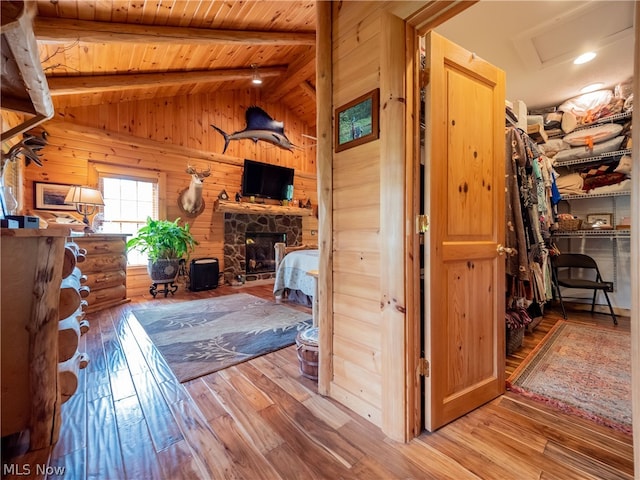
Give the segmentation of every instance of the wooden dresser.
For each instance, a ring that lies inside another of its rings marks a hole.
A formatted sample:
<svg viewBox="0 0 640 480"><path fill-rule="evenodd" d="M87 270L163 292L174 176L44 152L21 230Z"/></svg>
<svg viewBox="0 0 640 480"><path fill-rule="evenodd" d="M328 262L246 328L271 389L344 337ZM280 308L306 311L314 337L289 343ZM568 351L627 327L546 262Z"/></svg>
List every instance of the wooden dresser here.
<svg viewBox="0 0 640 480"><path fill-rule="evenodd" d="M61 285L65 275L71 275L71 268L67 266L65 245L70 231L66 229L3 229L1 235L1 366L2 436L29 429L31 449L39 449L53 444L57 441L60 424L60 409L61 399L59 379L58 348L60 317L60 303L70 303L63 299L65 288Z"/></svg>
<svg viewBox="0 0 640 480"><path fill-rule="evenodd" d="M85 260L82 264L82 274L88 278L84 284L91 290L87 298L88 306L85 312L90 313L127 302L131 299L127 298L126 277L126 266L127 262L126 251L127 236L120 234L85 234L81 236L75 236L71 238L80 248L86 251Z"/></svg>
<svg viewBox="0 0 640 480"><path fill-rule="evenodd" d="M31 229L1 229L1 353L1 427L3 437L26 430L30 433L30 450L36 450L51 446L57 442L62 421L59 407L76 393L80 380L79 371L87 366L90 360L86 353L80 351L80 338L89 328L89 322L85 316L90 289L86 284L88 280L81 269L87 260L83 249L70 236L70 229L57 227L43 230Z"/></svg>

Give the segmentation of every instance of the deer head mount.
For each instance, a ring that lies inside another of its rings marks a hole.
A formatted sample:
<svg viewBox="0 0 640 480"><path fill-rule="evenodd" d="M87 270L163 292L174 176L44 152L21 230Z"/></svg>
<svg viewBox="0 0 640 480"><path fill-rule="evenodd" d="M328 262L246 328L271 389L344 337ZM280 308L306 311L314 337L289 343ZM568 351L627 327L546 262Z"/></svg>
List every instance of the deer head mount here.
<svg viewBox="0 0 640 480"><path fill-rule="evenodd" d="M181 191L178 197L178 205L186 217L195 217L199 215L204 211L205 205L204 199L202 197L203 180L211 174L211 168L210 166L205 170L198 171L195 167L188 165L185 173L191 174L191 180L189 186Z"/></svg>

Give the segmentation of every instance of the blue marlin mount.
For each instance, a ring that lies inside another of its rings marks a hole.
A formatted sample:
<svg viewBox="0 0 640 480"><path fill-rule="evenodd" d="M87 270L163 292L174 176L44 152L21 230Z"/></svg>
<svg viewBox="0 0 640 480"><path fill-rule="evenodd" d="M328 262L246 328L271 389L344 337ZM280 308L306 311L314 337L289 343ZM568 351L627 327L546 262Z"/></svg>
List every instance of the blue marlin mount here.
<svg viewBox="0 0 640 480"><path fill-rule="evenodd" d="M225 140L225 145L222 153L226 153L230 140L252 139L256 143L260 140L271 143L281 148L293 151L294 146L289 140L284 133L284 124L271 118L264 110L256 106L252 106L246 109L246 129L229 134L214 125L210 125L223 136Z"/></svg>

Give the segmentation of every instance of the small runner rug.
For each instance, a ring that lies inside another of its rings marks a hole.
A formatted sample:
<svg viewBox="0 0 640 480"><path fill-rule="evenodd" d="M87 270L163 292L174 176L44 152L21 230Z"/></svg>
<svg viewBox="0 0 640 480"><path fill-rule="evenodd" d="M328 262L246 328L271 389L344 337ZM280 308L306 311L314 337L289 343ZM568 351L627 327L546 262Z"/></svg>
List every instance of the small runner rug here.
<svg viewBox="0 0 640 480"><path fill-rule="evenodd" d="M631 404L631 365L630 336L628 332L569 322L560 320L516 370L507 381L507 388L528 397L545 403L567 413L580 416L629 434L632 430Z"/></svg>
<svg viewBox="0 0 640 480"><path fill-rule="evenodd" d="M312 323L310 314L243 293L133 310L134 314L181 383L286 347L293 344L299 331L310 327Z"/></svg>

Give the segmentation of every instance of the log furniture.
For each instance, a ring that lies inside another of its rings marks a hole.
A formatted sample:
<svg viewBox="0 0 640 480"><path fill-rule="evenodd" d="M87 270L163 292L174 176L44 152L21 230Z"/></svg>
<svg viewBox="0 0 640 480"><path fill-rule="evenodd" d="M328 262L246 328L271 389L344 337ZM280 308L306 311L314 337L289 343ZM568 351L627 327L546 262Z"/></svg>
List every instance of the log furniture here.
<svg viewBox="0 0 640 480"><path fill-rule="evenodd" d="M1 367L2 437L28 429L30 436L30 449L34 451L57 443L61 423L60 406L76 391L78 370L89 363L86 354L78 352L79 336L88 329L83 310L88 290L83 284L85 279L76 264L83 259L82 251L68 239L70 232L69 228L41 229L2 229L1 268Z"/></svg>
<svg viewBox="0 0 640 480"><path fill-rule="evenodd" d="M123 234L85 234L73 238L80 248L86 250L86 259L82 266L82 273L87 276L86 286L91 290L87 299L88 303L87 314L130 301L127 296L126 279L126 267L127 263L126 250L126 244L127 236Z"/></svg>

